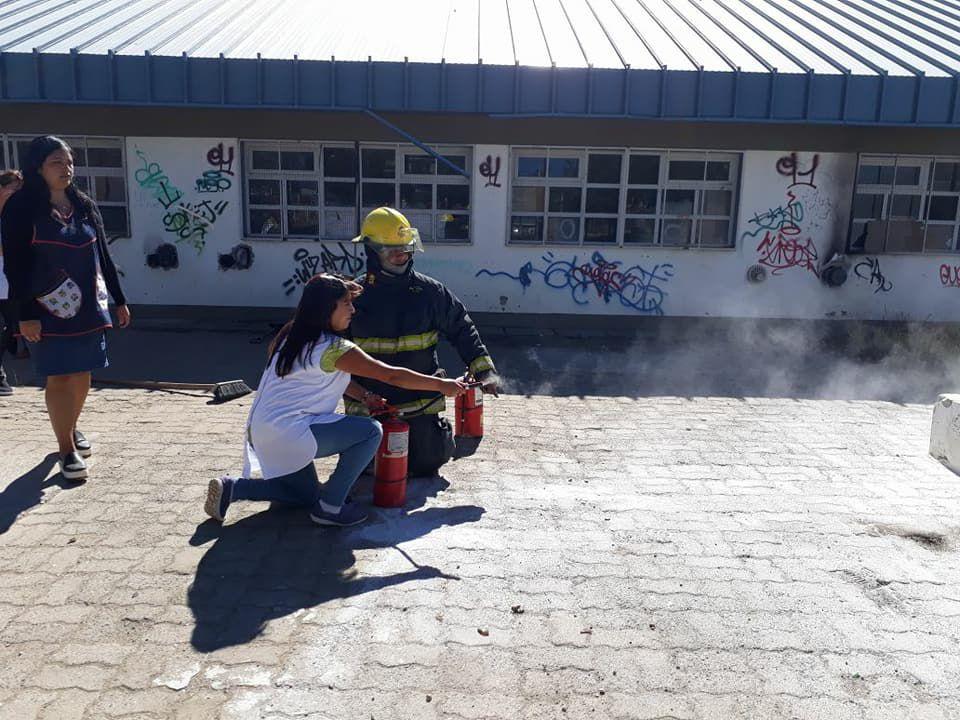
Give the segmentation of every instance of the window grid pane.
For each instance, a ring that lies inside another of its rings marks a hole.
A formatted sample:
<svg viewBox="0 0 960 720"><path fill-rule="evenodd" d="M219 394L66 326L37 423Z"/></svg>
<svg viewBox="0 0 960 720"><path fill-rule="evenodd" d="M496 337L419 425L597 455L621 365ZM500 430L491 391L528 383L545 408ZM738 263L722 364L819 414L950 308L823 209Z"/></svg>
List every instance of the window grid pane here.
<svg viewBox="0 0 960 720"><path fill-rule="evenodd" d="M732 248L736 207L736 184L739 173L740 155L728 153L673 151L551 148L516 148L512 153L511 207L508 244L654 245Z"/></svg>
<svg viewBox="0 0 960 720"><path fill-rule="evenodd" d="M397 165L400 170L397 178L401 208L411 222L420 232L421 240L425 243L466 243L470 241L470 225L471 191L469 179L457 173L444 162L418 148L401 147L402 158ZM471 173L471 157L466 148L436 147L436 151L455 166Z"/></svg>
<svg viewBox="0 0 960 720"><path fill-rule="evenodd" d="M913 156L865 156L860 157L856 176L857 181L852 208L848 246L849 252L890 253L930 253L957 252L960 199L960 158Z"/></svg>
<svg viewBox="0 0 960 720"><path fill-rule="evenodd" d="M358 203L361 216L378 206L398 207L417 228L424 242L470 243L470 179L457 174L432 156L415 147L399 145L361 145L358 155L355 146L318 143L270 143L250 142L243 144L247 171L245 179L246 222L248 235L278 238L294 237L322 240L345 240L356 236ZM438 148L439 153L470 173L471 157L467 148Z"/></svg>

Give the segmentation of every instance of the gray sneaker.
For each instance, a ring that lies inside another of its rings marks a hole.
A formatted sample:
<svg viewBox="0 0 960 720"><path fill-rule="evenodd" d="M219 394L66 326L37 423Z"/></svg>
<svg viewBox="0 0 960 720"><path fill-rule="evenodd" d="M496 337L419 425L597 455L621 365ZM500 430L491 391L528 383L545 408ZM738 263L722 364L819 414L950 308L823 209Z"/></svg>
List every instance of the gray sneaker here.
<svg viewBox="0 0 960 720"><path fill-rule="evenodd" d="M0 377L0 397L9 396L13 394L14 392L13 388L9 385L5 377Z"/></svg>

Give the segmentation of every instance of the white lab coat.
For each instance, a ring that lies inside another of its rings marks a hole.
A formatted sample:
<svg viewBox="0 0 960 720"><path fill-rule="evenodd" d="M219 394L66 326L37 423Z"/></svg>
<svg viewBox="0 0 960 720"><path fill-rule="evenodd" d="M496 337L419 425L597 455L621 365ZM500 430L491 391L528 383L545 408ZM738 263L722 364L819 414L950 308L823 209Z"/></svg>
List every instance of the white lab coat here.
<svg viewBox="0 0 960 720"><path fill-rule="evenodd" d="M323 334L303 366L296 360L290 373L283 377L276 375L276 353L261 377L257 397L250 411L245 434L243 476L248 478L259 472L266 479L287 475L303 468L315 458L317 447L310 425L335 422L345 416L336 412L337 406L351 379L350 374L337 370L334 365L343 354L357 346L338 336Z"/></svg>

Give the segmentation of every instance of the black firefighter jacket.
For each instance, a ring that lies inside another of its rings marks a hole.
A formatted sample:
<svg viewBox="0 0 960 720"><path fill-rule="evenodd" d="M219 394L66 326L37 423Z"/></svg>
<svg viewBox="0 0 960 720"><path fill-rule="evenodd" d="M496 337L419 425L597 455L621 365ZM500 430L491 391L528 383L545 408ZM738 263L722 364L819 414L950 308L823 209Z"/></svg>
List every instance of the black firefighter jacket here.
<svg viewBox="0 0 960 720"><path fill-rule="evenodd" d="M439 281L414 271L412 260L403 275L392 275L382 271L377 254L368 250L367 274L359 280L364 292L353 302L356 309L349 331L351 339L368 354L385 363L432 375L438 370L437 344L442 337L451 343L471 373L481 378L495 370L493 363L464 304ZM446 404L435 393L397 388L368 378L354 378L360 385L381 396L404 413L423 412L430 415L440 412ZM362 403L345 398L347 414L367 414Z"/></svg>

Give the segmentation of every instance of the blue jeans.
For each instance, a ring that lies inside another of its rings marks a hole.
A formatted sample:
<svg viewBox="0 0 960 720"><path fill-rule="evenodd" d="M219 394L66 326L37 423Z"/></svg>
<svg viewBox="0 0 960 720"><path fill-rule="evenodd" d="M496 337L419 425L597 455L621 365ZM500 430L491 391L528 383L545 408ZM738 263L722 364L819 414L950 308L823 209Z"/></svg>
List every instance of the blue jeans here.
<svg viewBox="0 0 960 720"><path fill-rule="evenodd" d="M328 512L338 512L356 480L374 456L382 436L382 428L378 422L367 417L347 416L335 422L311 425L311 430L317 442L317 458L339 454L340 458L335 469L325 484L320 485L313 462L293 473L270 479L237 478L232 491L232 500L274 501L309 507L313 511L317 507Z"/></svg>

